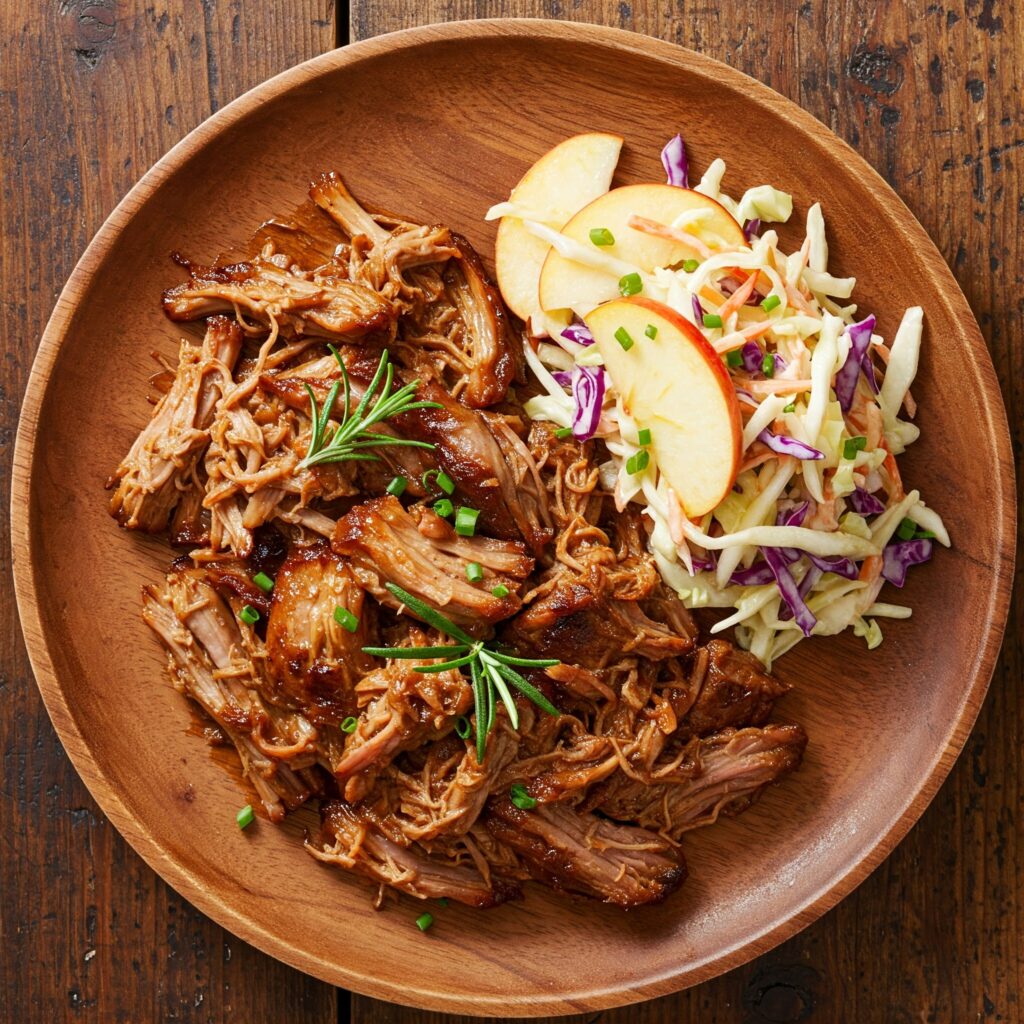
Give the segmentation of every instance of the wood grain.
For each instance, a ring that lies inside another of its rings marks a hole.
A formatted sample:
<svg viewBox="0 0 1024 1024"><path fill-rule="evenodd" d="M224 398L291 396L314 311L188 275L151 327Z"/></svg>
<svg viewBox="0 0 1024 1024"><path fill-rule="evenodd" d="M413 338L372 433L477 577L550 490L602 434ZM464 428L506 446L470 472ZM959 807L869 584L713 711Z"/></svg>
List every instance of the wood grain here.
<svg viewBox="0 0 1024 1024"><path fill-rule="evenodd" d="M18 411L34 350L57 294L92 235L115 204L152 162L215 109L268 76L334 45L333 13L328 0L297 0L272 4L121 0L42 0L24 4L0 4L0 165L4 170L0 212L0 336L4 340L0 379L0 508L8 509L10 470ZM225 932L162 882L129 847L95 805L60 746L36 690L18 631L11 581L7 514L0 516L0 752L3 758L0 791L0 933L6 957L0 981L0 1018L11 1021L227 1021L259 1024L289 1019L331 1023L338 1018L335 990L282 965ZM80 566L83 591L103 566Z"/></svg>
<svg viewBox="0 0 1024 1024"><path fill-rule="evenodd" d="M67 284L43 338L24 411L13 473L17 593L39 683L65 746L111 819L157 870L235 932L310 972L399 1000L463 1011L486 1006L498 1014L604 1007L697 982L766 949L831 906L889 851L934 794L972 724L996 654L1012 568L1013 496L1009 446L992 368L962 296L924 232L867 166L804 113L726 67L661 43L582 27L511 21L422 31L319 58L253 91L188 138L145 177L100 231ZM883 333L895 327L892 292L912 294L928 308L929 338L944 339L948 359L925 361L919 378L920 417L930 428L904 463L908 478L923 480L959 544L914 577L903 594L916 616L868 660L852 636L798 648L786 665L800 684L785 708L816 738L796 785L773 791L745 815L694 836L686 846L693 873L683 898L633 916L534 890L527 901L484 915L452 906L425 941L411 925L412 906L368 915L366 888L350 877L331 876L295 848L305 817L241 836L230 824L239 799L235 785L197 742L185 743L180 698L162 682L161 655L137 617L138 584L159 574L168 554L158 543L115 530L98 499L98 485L147 412L138 338L167 353L178 335L152 299L167 282L166 246L181 238L199 259L240 241L260 219L297 202L314 170L339 165L355 192L415 217L472 226L485 253L494 239L482 213L536 155L564 136L582 109L595 129L619 127L626 98L636 104L620 178L632 182L651 175L665 130L657 111L667 94L686 113L695 165L724 154L740 181L762 175L799 195L804 174L829 212L835 264L858 268L860 301L880 313ZM755 149L724 137L710 142L720 119L747 135L767 131L776 144ZM547 68L571 51L574 73L553 93ZM82 564L102 565L84 602L75 580ZM956 588L964 610L952 620L934 589ZM493 113L514 87L519 107L497 131ZM267 146L284 126L303 138L303 149ZM959 488L991 497L984 513L963 506ZM374 129L361 136L338 133L337 118ZM885 236L867 238L860 219L888 227ZM459 76L439 89L457 52ZM960 399L973 403L968 421L955 410ZM451 164L453 138L465 164ZM57 413L74 406L74 422Z"/></svg>
<svg viewBox="0 0 1024 1024"><path fill-rule="evenodd" d="M351 28L353 39L441 19L499 16L550 16L630 28L692 47L744 71L794 100L854 146L894 187L937 243L975 311L997 366L1011 371L1024 356L1024 255L1017 218L1024 212L1024 126L1017 84L1024 69L1024 19L1019 8L1000 2L877 4L790 0L770 5L729 0L714 4L626 2L423 2L414 9L393 2L353 4ZM849 898L795 939L730 974L672 997L599 1015L601 1024L762 1024L781 1021L874 1022L1018 1020L1024 979L1024 824L1020 815L1023 723L1021 597L1018 591L989 697L962 758L927 813L889 859ZM352 1019L364 1024L448 1024L460 1018L406 1011L355 995ZM1016 370L999 374L1019 465L1024 443L1024 380Z"/></svg>

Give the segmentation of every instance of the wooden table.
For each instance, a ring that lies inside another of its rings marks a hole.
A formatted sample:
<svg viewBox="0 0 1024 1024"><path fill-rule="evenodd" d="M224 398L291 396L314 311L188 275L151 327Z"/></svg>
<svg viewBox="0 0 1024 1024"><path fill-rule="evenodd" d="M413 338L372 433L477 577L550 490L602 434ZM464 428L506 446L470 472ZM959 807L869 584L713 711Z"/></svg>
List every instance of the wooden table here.
<svg viewBox="0 0 1024 1024"><path fill-rule="evenodd" d="M91 235L124 192L164 151L216 109L258 82L327 48L415 23L497 15L564 17L630 28L701 50L766 82L810 111L860 150L903 197L944 253L973 307L1004 379L1004 394L1016 443L1024 442L1024 260L1018 219L1024 214L1024 116L1018 84L1024 74L1024 12L999 0L894 4L816 0L721 0L714 4L595 0L358 1L337 10L329 0L37 0L4 4L0 17L0 219L2 359L0 366L0 498L7 509L9 465L19 406L36 343L58 292ZM50 1021L401 1022L448 1020L340 992L271 960L204 918L151 872L106 821L73 771L42 708L21 643L11 594L6 520L1 523L3 648L0 652L0 893L0 937L3 949L0 1019ZM595 1016L605 1024L691 1022L713 1024L1019 1021L1024 1019L1024 847L1020 601L1018 597L990 696L960 762L925 817L882 868L838 908L779 949L723 977L672 998ZM102 566L83 566L82 586Z"/></svg>

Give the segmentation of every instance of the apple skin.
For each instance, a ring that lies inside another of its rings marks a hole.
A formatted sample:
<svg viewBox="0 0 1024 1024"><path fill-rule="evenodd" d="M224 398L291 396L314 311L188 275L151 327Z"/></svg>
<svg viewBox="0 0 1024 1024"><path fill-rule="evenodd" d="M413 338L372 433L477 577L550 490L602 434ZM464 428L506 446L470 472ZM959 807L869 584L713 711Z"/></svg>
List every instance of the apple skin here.
<svg viewBox="0 0 1024 1024"><path fill-rule="evenodd" d="M562 228L561 233L579 244L646 272L699 255L697 250L683 242L654 236L630 227L627 220L635 214L668 226L681 214L699 210L709 213L711 218L685 229L699 238L703 231L709 230L732 246L743 249L747 244L741 227L720 203L695 191L665 184L648 183L620 187L607 192L577 212ZM550 249L540 274L538 300L542 310L570 308L582 318L599 304L618 295L619 274L572 260ZM589 236L593 228L608 228L615 238L615 245L594 248Z"/></svg>
<svg viewBox="0 0 1024 1024"><path fill-rule="evenodd" d="M561 229L578 210L609 190L623 141L622 137L608 133L590 132L568 138L541 156L527 171L512 191L510 198L543 215L543 221L556 229ZM495 246L495 267L498 284L508 308L526 322L540 312L537 300L539 275L549 248L548 243L532 234L518 217L507 216L500 219Z"/></svg>
<svg viewBox="0 0 1024 1024"><path fill-rule="evenodd" d="M628 411L639 427L651 429L651 449L660 470L678 497L686 515L695 520L715 508L726 496L734 484L742 453L742 424L734 385L721 359L696 326L664 304L641 295L609 301L592 311L586 322L604 359L605 366ZM624 326L635 343L625 352L615 337L615 331ZM658 328L654 340L644 333L648 324Z"/></svg>

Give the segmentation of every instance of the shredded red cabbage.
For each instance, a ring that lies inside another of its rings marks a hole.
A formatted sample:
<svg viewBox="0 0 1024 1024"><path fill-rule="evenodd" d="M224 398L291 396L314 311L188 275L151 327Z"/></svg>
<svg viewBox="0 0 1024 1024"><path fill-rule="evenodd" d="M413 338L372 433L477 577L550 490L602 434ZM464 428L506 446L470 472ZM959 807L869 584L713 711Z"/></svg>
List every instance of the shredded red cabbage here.
<svg viewBox="0 0 1024 1024"><path fill-rule="evenodd" d="M744 586L755 586L769 584L775 580L775 576L766 562L760 561L749 567L735 570L730 577L730 584Z"/></svg>
<svg viewBox="0 0 1024 1024"><path fill-rule="evenodd" d="M834 386L836 397L844 413L848 412L851 408L858 380L867 356L870 338L876 322L874 315L870 315L862 321L848 326L845 333L849 335L851 343L849 353L843 366L836 375Z"/></svg>
<svg viewBox="0 0 1024 1024"><path fill-rule="evenodd" d="M578 366L573 369L571 385L576 407L572 427L573 435L577 440L584 441L590 439L596 431L600 418L606 387L605 373L602 369L582 366Z"/></svg>
<svg viewBox="0 0 1024 1024"><path fill-rule="evenodd" d="M885 511L885 506L876 496L857 486L853 493L848 496L848 500L853 511L862 516L877 515Z"/></svg>
<svg viewBox="0 0 1024 1024"><path fill-rule="evenodd" d="M589 346L594 344L594 339L592 334L588 327L582 323L577 324L572 324L561 332L561 337L582 346Z"/></svg>
<svg viewBox="0 0 1024 1024"><path fill-rule="evenodd" d="M681 135L677 134L666 144L661 153L661 158L667 177L667 184L689 189L688 174L688 164L684 141Z"/></svg>
<svg viewBox="0 0 1024 1024"><path fill-rule="evenodd" d="M916 540L898 541L887 545L883 552L883 564L881 572L882 577L897 587L904 587L907 570L912 565L926 563L933 555L933 542L929 539L914 539Z"/></svg>
<svg viewBox="0 0 1024 1024"><path fill-rule="evenodd" d="M758 439L772 450L782 454L792 456L801 460L818 460L824 458L824 453L794 438L784 435L774 434L766 428L758 435Z"/></svg>
<svg viewBox="0 0 1024 1024"><path fill-rule="evenodd" d="M755 373L760 372L763 360L763 353L759 345L753 341L748 341L743 347L741 351L742 362L745 369L750 373Z"/></svg>
<svg viewBox="0 0 1024 1024"><path fill-rule="evenodd" d="M571 371L559 370L555 370L550 373L552 377L561 387L571 387L573 375Z"/></svg>
<svg viewBox="0 0 1024 1024"><path fill-rule="evenodd" d="M777 514L776 521L776 525L781 526L801 526L805 520L809 507L809 503L806 499L805 501L791 504L781 509Z"/></svg>
<svg viewBox="0 0 1024 1024"><path fill-rule="evenodd" d="M813 565L822 572L830 572L850 580L858 578L859 574L859 567L853 560L847 557L839 556L824 557L805 553Z"/></svg>
<svg viewBox="0 0 1024 1024"><path fill-rule="evenodd" d="M756 238L761 228L761 222L759 218L753 218L745 221L742 228L745 240L749 243L752 238Z"/></svg>
<svg viewBox="0 0 1024 1024"><path fill-rule="evenodd" d="M805 574L798 587L798 592L801 598L805 600L806 596L821 577L823 573L818 567L812 565ZM778 617L780 621L788 621L794 615L788 606L780 609Z"/></svg>
<svg viewBox="0 0 1024 1024"><path fill-rule="evenodd" d="M817 620L806 604L798 586L789 569L784 555L777 549L762 547L761 550L767 564L774 576L783 600L790 610L796 623L805 636L810 636Z"/></svg>
<svg viewBox="0 0 1024 1024"><path fill-rule="evenodd" d="M691 296L692 300L692 305L693 311L697 325L701 326L703 322L704 310L696 294Z"/></svg>

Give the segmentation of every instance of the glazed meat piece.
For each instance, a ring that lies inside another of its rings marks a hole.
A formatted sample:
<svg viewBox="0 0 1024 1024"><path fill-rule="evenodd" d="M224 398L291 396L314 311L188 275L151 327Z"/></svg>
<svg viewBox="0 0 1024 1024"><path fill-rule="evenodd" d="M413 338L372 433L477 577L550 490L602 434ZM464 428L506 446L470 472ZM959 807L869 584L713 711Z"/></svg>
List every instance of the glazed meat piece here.
<svg viewBox="0 0 1024 1024"><path fill-rule="evenodd" d="M636 822L678 840L688 830L713 823L720 814L735 815L749 807L764 788L799 766L807 740L804 730L798 725L770 725L760 728L730 729L698 741L692 760L683 763L674 773L647 784L619 772L588 800L588 805L617 820Z"/></svg>
<svg viewBox="0 0 1024 1024"><path fill-rule="evenodd" d="M269 817L276 821L319 791L319 781L311 769L315 759L316 729L302 715L285 712L264 701L260 693L266 682L259 675L259 666L265 658L258 637L236 618L199 569L171 572L162 587L148 586L143 591L143 618L161 640L168 653L169 668L177 689L194 700L216 723L237 749L245 776L257 792Z"/></svg>
<svg viewBox="0 0 1024 1024"><path fill-rule="evenodd" d="M521 605L516 592L521 581L532 570L533 560L526 555L521 544L482 537L459 537L448 523L430 511L422 510L418 520L391 495L362 503L339 520L332 539L333 550L349 559L360 583L382 603L397 610L401 604L383 585L390 581L443 611L450 619L472 630L512 615ZM473 584L466 577L466 567L471 561L481 565L484 575L483 582ZM510 591L503 597L493 596L492 589L500 584Z"/></svg>
<svg viewBox="0 0 1024 1024"><path fill-rule="evenodd" d="M347 800L355 802L366 795L380 770L385 767L401 752L442 737L454 728L455 716L465 713L471 705L472 695L468 682L458 670L430 673L415 672L416 665L437 663L437 659L397 659L373 670L357 686L360 702L366 702L354 731L346 737L341 757L331 767L336 778L345 784L344 793ZM417 629L412 634L414 647L443 642L436 634L429 638Z"/></svg>
<svg viewBox="0 0 1024 1024"><path fill-rule="evenodd" d="M521 339L514 339L501 295L487 276L480 258L468 241L461 235L453 234L458 254L447 266L443 275L446 298L458 312L460 321L448 335L458 348L459 355L451 369L460 375L452 392L472 408L481 408L503 402L516 371L516 344L522 344Z"/></svg>
<svg viewBox="0 0 1024 1024"><path fill-rule="evenodd" d="M696 650L691 678L692 690L686 697L687 708L675 707L681 720L680 731L688 735L704 736L732 727L763 724L769 718L775 700L791 688L765 671L757 660L747 652L740 651L727 641L715 639Z"/></svg>
<svg viewBox="0 0 1024 1024"><path fill-rule="evenodd" d="M561 568L547 592L517 615L504 631L504 639L517 648L538 657L556 657L565 662L592 669L601 668L626 654L636 654L653 659L669 658L687 653L693 646L689 637L677 635L645 614L637 602L619 600L614 597L607 573L595 564L580 574Z"/></svg>
<svg viewBox="0 0 1024 1024"><path fill-rule="evenodd" d="M344 561L323 541L293 549L278 572L273 591L266 636L271 676L277 686L276 697L283 705L303 710L314 722L336 726L356 709L355 685L376 666L373 659L361 651L373 641L374 625L373 605L364 600L365 595ZM350 630L338 620L338 608L351 614L356 627Z"/></svg>
<svg viewBox="0 0 1024 1024"><path fill-rule="evenodd" d="M444 388L434 382L424 382L417 393L420 399L438 403L442 408L417 410L395 418L394 425L404 436L434 444L437 463L457 484L459 497L465 496L468 504L481 511L480 528L503 539L523 539L535 554L550 541L552 533L545 492L531 452L502 416L471 410L452 399Z"/></svg>
<svg viewBox="0 0 1024 1024"><path fill-rule="evenodd" d="M541 804L529 811L519 810L507 797L493 798L488 805L487 828L498 841L510 847L525 863L533 876L556 888L580 893L623 907L632 907L661 901L682 884L687 873L681 852L655 833L642 828L617 824L588 813L582 813L567 804Z"/></svg>
<svg viewBox="0 0 1024 1024"><path fill-rule="evenodd" d="M336 269L326 268L306 273L287 270L287 259L258 256L249 261L223 266L203 266L178 258L189 271L189 281L165 291L162 307L169 318L176 321L189 320L238 308L265 326L275 322L283 336L312 335L354 342L373 332L389 329L395 318L395 311L387 301L369 287L346 280Z"/></svg>
<svg viewBox="0 0 1024 1024"><path fill-rule="evenodd" d="M388 885L421 899L450 899L478 908L490 907L519 896L519 887L492 874L487 879L475 867L454 864L428 855L419 847L400 845L385 837L373 825L361 820L358 812L342 801L331 800L321 804L321 829L318 837L305 845L308 852L320 861L339 865L371 879Z"/></svg>
<svg viewBox="0 0 1024 1024"><path fill-rule="evenodd" d="M235 322L219 316L210 318L201 347L183 339L180 347L177 371L170 388L157 403L150 420L108 482L107 488L115 488L110 505L111 513L123 527L157 533L166 528L171 513L188 484L197 462L209 442L209 430L218 401L232 385L231 373L242 344L242 332Z"/></svg>

